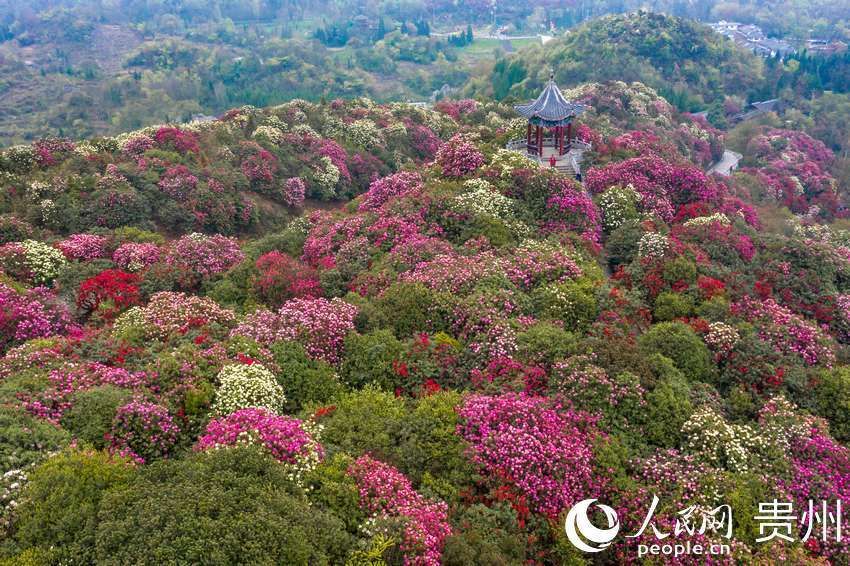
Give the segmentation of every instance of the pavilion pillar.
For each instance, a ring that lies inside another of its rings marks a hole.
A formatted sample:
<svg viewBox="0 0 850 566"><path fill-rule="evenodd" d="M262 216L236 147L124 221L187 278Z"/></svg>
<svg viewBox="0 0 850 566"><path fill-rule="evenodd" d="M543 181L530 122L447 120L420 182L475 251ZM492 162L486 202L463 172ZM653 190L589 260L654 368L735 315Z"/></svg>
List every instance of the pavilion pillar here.
<svg viewBox="0 0 850 566"><path fill-rule="evenodd" d="M571 148L572 138L572 123L570 122L567 126L567 143Z"/></svg>
<svg viewBox="0 0 850 566"><path fill-rule="evenodd" d="M542 129L538 124L537 129L537 148L538 154L541 158L543 155L543 133Z"/></svg>
<svg viewBox="0 0 850 566"><path fill-rule="evenodd" d="M527 152L529 148L530 150L531 143L532 124L529 122L527 126Z"/></svg>

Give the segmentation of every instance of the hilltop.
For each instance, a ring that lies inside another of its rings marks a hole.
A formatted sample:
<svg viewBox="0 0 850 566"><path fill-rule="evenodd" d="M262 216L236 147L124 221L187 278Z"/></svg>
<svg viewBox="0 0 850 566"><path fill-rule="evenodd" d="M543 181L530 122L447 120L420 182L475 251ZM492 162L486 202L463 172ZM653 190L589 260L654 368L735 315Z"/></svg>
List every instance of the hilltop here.
<svg viewBox="0 0 850 566"><path fill-rule="evenodd" d="M559 84L575 85L589 81L640 81L661 91L673 102L685 108L721 102L726 95L744 95L763 79L763 61L751 53L740 49L705 26L693 20L640 11L635 13L605 16L584 23L564 36L540 46L530 47L497 60L490 76L473 80L470 92L519 99L527 98L539 90L553 68Z"/></svg>
<svg viewBox="0 0 850 566"><path fill-rule="evenodd" d="M850 398L850 234L833 152L804 133L753 123L742 171L725 179L704 173L725 149L723 133L676 107L642 83L608 82L578 85L565 96L588 106L574 130L587 143L583 185L504 147L525 134L526 125L508 105L492 100L445 101L429 108L359 99L237 108L212 121L157 126L112 137L84 140L44 139L0 152L0 445L0 563L262 563L397 564L590 563L565 537L564 517L576 502L593 497L615 509L625 532L637 532L656 494L655 526L671 532L681 510L731 504L736 517L755 517L760 501L833 501L850 497L850 427L845 410ZM846 556L846 544L832 540L816 545L759 542L758 524L736 520L732 551L739 562L800 564ZM626 563L655 538L648 532L637 539L618 538L598 557L606 563ZM693 535L705 545L730 542L717 530Z"/></svg>

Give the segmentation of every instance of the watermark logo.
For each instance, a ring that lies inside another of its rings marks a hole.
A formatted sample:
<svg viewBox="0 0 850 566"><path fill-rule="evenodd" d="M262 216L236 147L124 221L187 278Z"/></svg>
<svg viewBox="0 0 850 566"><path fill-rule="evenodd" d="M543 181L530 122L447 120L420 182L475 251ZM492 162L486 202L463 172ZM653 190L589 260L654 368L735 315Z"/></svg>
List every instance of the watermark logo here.
<svg viewBox="0 0 850 566"><path fill-rule="evenodd" d="M616 537L620 528L619 519L614 509L609 506L599 503L595 504L604 514L608 523L608 528L600 529L592 524L589 517L590 506L597 502L597 499L584 499L571 508L566 517L565 528L568 539L575 547L584 552L591 553L600 552L609 546Z"/></svg>

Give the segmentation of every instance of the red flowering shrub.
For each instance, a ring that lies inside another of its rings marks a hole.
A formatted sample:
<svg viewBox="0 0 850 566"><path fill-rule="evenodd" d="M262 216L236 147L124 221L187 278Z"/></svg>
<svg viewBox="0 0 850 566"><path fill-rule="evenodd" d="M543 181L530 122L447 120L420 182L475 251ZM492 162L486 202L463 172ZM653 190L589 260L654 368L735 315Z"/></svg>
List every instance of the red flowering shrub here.
<svg viewBox="0 0 850 566"><path fill-rule="evenodd" d="M292 298L315 297L321 296L322 291L317 272L311 267L302 263L296 259L277 251L272 251L263 255L255 261L255 266L259 273L254 282L254 290L262 301L267 304L276 307L280 306L287 300Z"/></svg>
<svg viewBox="0 0 850 566"><path fill-rule="evenodd" d="M158 129L153 138L160 147L172 149L182 154L190 153L198 153L200 150L197 134L185 131L175 127L165 126Z"/></svg>
<svg viewBox="0 0 850 566"><path fill-rule="evenodd" d="M94 312L109 303L103 314L106 318L112 318L124 309L140 303L140 293L138 285L140 280L138 275L118 270L108 269L97 275L84 281L79 288L76 301L77 307L86 312Z"/></svg>

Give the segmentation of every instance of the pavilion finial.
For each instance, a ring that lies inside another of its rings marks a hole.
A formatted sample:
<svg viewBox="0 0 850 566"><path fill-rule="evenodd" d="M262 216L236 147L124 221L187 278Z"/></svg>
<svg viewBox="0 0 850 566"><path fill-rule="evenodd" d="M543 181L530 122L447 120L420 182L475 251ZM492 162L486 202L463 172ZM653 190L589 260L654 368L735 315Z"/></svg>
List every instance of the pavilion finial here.
<svg viewBox="0 0 850 566"><path fill-rule="evenodd" d="M555 74L554 68L550 68L550 73L549 80L552 82L554 82L554 78Z"/></svg>

